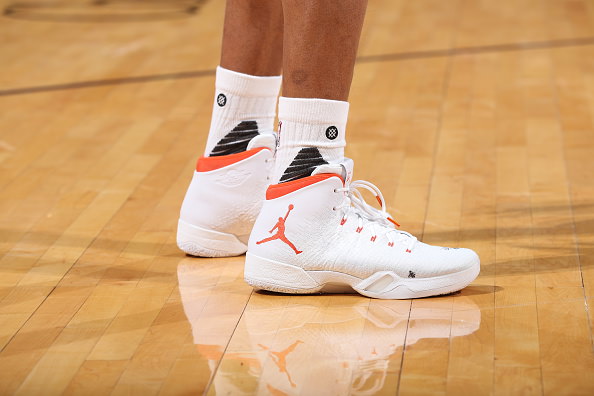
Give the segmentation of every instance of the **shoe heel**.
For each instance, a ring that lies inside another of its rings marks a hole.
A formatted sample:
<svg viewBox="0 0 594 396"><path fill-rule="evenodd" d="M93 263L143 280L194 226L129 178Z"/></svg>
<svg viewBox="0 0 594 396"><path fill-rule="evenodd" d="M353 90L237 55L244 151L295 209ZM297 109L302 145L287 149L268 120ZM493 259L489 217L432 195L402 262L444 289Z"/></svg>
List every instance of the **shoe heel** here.
<svg viewBox="0 0 594 396"><path fill-rule="evenodd" d="M311 277L301 268L292 265L269 259L263 258L247 252L244 273L245 281L256 289L260 289L277 292L296 294L306 294L319 292L323 287Z"/></svg>
<svg viewBox="0 0 594 396"><path fill-rule="evenodd" d="M247 251L247 245L241 242L235 235L206 229L198 226L193 225L179 219L177 233L177 244L180 249L186 253L194 256L205 257L225 257L241 255Z"/></svg>

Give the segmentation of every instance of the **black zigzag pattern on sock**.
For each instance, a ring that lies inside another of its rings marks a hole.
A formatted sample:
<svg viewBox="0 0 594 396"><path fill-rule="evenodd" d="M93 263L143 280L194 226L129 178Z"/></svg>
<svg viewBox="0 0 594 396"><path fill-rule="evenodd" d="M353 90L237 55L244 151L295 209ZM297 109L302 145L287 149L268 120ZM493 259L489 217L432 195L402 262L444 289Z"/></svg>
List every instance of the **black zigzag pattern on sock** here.
<svg viewBox="0 0 594 396"><path fill-rule="evenodd" d="M281 177L279 182L286 182L309 176L312 174L316 167L329 163L323 159L317 147L307 147L300 150L291 163L286 169Z"/></svg>
<svg viewBox="0 0 594 396"><path fill-rule="evenodd" d="M230 132L217 143L211 152L209 156L220 156L238 153L246 151L248 145L252 138L253 138L259 134L258 129L257 121L242 121Z"/></svg>

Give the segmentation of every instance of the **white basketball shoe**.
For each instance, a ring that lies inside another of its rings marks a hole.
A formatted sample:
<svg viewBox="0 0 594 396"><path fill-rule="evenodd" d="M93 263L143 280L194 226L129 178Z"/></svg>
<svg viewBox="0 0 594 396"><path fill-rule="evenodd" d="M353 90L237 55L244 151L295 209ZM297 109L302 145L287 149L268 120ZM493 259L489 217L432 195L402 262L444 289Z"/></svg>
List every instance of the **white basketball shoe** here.
<svg viewBox="0 0 594 396"><path fill-rule="evenodd" d="M177 244L181 250L191 255L206 257L219 257L240 255L246 252L250 232L264 200L273 158L276 141L274 134L256 134L245 142L246 150L232 154L202 157L198 160L195 172L182 204L177 233ZM237 145L236 139L230 144Z"/></svg>
<svg viewBox="0 0 594 396"><path fill-rule="evenodd" d="M256 221L249 240L245 269L245 280L255 288L288 293L312 293L324 291L341 291L347 286L366 296L385 299L405 299L447 294L464 288L476 278L480 269L479 256L473 250L438 247L422 243L409 233L395 229L395 223L386 211L385 202L379 189L369 182L361 181L351 182L353 161L347 158L342 164L319 165L310 176L270 186L266 193L266 200ZM373 192L382 206L380 210L366 204L358 188Z"/></svg>

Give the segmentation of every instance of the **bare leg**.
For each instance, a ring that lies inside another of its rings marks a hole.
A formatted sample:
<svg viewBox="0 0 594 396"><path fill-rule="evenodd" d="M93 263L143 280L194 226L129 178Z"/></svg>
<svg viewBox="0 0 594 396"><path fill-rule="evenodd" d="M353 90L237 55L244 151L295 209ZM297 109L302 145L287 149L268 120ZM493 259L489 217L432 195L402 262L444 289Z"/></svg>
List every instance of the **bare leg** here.
<svg viewBox="0 0 594 396"><path fill-rule="evenodd" d="M339 1L323 0L282 0L285 25L284 23L283 96L299 98L317 98L347 101L353 74L354 65L367 3L367 0L343 0Z"/></svg>
<svg viewBox="0 0 594 396"><path fill-rule="evenodd" d="M269 76L280 75L282 63L283 45L283 17L281 0L227 0L226 7L221 59L220 65L227 69L246 74L258 76Z"/></svg>

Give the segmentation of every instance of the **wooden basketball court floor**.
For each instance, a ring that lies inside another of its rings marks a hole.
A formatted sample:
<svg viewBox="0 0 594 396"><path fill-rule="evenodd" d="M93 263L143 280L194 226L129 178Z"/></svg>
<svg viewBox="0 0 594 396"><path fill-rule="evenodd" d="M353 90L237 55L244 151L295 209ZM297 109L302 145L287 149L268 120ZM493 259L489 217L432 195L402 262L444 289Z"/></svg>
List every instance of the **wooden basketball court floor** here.
<svg viewBox="0 0 594 396"><path fill-rule="evenodd" d="M482 273L470 287L453 295L409 301L380 301L353 295L292 296L255 292L242 281L243 258L207 259L185 257L174 245L179 206L208 131L224 4L220 1L108 2L102 5L79 2L17 3L0 0L6 13L0 20L0 395L264 394L339 395L345 394L594 395L593 312L594 278L594 2L590 0L506 0L500 1L370 0L352 91L347 153L356 162L356 177L379 184L397 221L427 242L474 248L482 258Z"/></svg>

